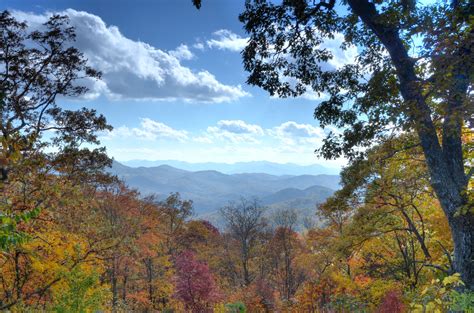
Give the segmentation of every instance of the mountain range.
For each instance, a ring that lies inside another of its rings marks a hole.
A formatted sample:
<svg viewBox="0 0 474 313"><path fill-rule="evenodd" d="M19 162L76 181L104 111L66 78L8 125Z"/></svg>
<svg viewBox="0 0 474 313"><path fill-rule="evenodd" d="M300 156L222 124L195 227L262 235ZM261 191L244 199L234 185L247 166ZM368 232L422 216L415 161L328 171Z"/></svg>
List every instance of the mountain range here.
<svg viewBox="0 0 474 313"><path fill-rule="evenodd" d="M155 161L143 160L132 160L121 162L123 164L130 167L154 167L162 165L168 165L177 168L190 171L199 171L214 170L226 174L249 173L264 173L274 175L311 175L328 174L337 175L341 169L337 168L329 167L318 164L308 165L301 165L290 163L277 163L265 161L240 162L234 163L218 163L214 162L198 163L192 163L174 160L159 160Z"/></svg>
<svg viewBox="0 0 474 313"><path fill-rule="evenodd" d="M122 179L131 187L136 188L143 194L155 193L162 200L172 192L179 192L183 199L192 199L197 216L211 215L230 202L238 200L242 197L259 199L261 203L272 209L289 208L314 211L315 205L323 201L339 188L339 176L326 174L312 175L275 175L264 173L251 173L227 174L214 170L191 171L177 168L169 165L163 165L148 167L132 167L124 165L118 162L114 162L110 172Z"/></svg>

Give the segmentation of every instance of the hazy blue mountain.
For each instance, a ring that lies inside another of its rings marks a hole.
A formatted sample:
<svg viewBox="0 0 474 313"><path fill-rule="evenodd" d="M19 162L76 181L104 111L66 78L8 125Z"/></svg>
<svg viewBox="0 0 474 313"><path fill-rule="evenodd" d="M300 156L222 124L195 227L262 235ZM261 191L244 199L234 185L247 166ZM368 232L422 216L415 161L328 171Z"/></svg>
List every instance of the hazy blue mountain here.
<svg viewBox="0 0 474 313"><path fill-rule="evenodd" d="M321 202L332 194L334 190L339 188L339 175L300 175L296 176L286 175L279 176L262 173L225 174L215 170L193 171L178 169L168 165L162 165L154 167L140 167L134 168L115 162L109 171L121 178L130 186L139 190L144 194L156 193L159 198L164 198L172 192L180 192L183 198L193 200L197 215L215 211L232 201L238 200L242 197L256 197L261 200L263 204L273 208L291 207L296 208L314 208L316 204Z"/></svg>
<svg viewBox="0 0 474 313"><path fill-rule="evenodd" d="M302 231L307 223L314 226L320 224L320 221L316 215L317 210L316 206L325 199L333 194L334 190L324 187L315 185L305 189L290 188L286 188L275 193L269 195L260 199L262 203L266 206L265 216L271 220L272 220L272 216L280 210L289 209L295 210L298 214L297 229ZM208 212L200 213L198 217L209 221L219 227L224 227L224 222L218 210Z"/></svg>
<svg viewBox="0 0 474 313"><path fill-rule="evenodd" d="M154 167L162 165L168 165L177 168L190 171L194 171L215 170L225 174L248 173L264 173L274 175L302 175L307 174L311 175L326 174L339 174L339 169L332 168L317 164L305 166L289 163L283 164L264 161L243 162L239 162L231 164L225 163L191 163L173 160L160 160L156 161L140 160L132 160L130 161L122 162L124 165L132 167Z"/></svg>
<svg viewBox="0 0 474 313"><path fill-rule="evenodd" d="M263 197L261 200L263 204L269 205L273 205L279 203L285 202L289 202L293 201L295 203L294 208L305 207L308 205L296 204L297 203L304 203L303 199L304 200L310 200L312 204L310 205L314 207L314 201L316 201L327 198L333 194L334 190L326 187L316 185L305 189L290 188L286 188L267 196Z"/></svg>

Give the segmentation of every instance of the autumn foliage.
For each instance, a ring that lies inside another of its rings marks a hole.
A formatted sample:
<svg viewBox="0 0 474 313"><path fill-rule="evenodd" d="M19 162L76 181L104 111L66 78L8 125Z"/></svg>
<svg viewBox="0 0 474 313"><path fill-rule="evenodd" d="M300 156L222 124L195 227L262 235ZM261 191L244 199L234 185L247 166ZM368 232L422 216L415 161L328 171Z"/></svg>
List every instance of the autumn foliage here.
<svg viewBox="0 0 474 313"><path fill-rule="evenodd" d="M204 262L197 260L195 254L191 251L185 250L176 257L175 265L176 271L176 280L175 284L176 288L176 297L184 302L186 309L193 312L212 312L213 304L218 302L219 297L213 277L209 269L208 265Z"/></svg>
<svg viewBox="0 0 474 313"><path fill-rule="evenodd" d="M18 62L4 78L0 95L3 113L12 121L1 126L0 235L0 310L12 312L361 312L441 312L449 310L473 312L474 294L462 291L463 283L453 266L453 246L448 223L432 190L423 154L413 133L405 132L367 150L367 158L354 161L341 172L341 189L323 203L314 206L317 224L307 225L292 207L276 211L267 209L256 199L243 199L230 203L220 211L220 227L194 217L192 199L183 199L178 192L163 196L141 194L106 172L111 163L103 148L90 148L98 143L97 132L110 129L104 118L92 110L64 111L54 103L56 96L81 96L87 90L70 84L81 75L99 79L100 74L87 67L82 54L64 43L74 40L74 30L67 27L67 17L54 16L45 26L51 31L28 33L26 26L4 12L1 16L4 46L15 47L2 58ZM71 80L62 86L47 80L55 74L68 76ZM30 50L22 43L28 40L36 40L44 50ZM41 133L53 124L56 137L42 137ZM19 83L24 89L23 96L17 96ZM42 67L28 59L33 54ZM465 153L472 161L472 149ZM59 65L64 65L63 71L56 72ZM472 133L465 130L468 139Z"/></svg>

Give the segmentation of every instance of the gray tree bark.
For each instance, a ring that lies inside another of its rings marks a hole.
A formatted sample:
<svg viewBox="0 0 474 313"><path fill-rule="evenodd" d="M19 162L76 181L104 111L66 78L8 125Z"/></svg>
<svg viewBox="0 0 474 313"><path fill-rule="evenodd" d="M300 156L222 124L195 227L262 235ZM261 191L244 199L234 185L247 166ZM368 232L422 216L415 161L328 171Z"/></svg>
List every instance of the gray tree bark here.
<svg viewBox="0 0 474 313"><path fill-rule="evenodd" d="M444 119L442 134L442 146L438 139L437 132L431 117L431 111L422 94L418 77L416 76L414 62L409 56L396 28L382 23L374 5L366 0L347 0L354 13L358 15L366 26L372 30L388 51L397 73L400 84L400 91L406 103L407 113L414 125L422 146L431 179L431 184L439 200L450 226L454 245L454 269L461 274L462 279L468 289L474 290L474 217L472 213L456 214L463 206L467 205L467 198L463 195L466 190L468 182L468 177L464 172L461 135L462 117L460 110L469 82L461 67L456 74L456 80L449 93L454 94L448 102L448 109ZM461 53L471 53L469 50Z"/></svg>

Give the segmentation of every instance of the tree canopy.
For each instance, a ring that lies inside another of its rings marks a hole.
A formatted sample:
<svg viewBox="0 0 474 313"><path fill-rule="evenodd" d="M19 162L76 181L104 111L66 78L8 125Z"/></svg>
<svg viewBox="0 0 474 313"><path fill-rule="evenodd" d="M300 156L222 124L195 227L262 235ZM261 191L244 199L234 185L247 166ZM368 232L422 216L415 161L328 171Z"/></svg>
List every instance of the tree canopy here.
<svg viewBox="0 0 474 313"><path fill-rule="evenodd" d="M239 18L249 36L248 43L242 53L244 67L249 73L247 83L258 86L278 97L295 97L311 92L328 97L316 105L314 116L322 127L336 126L339 131L331 131L316 152L327 159L345 156L354 162L365 157L368 148L397 136L401 132L415 131L418 139L412 144L421 146L433 189L450 224L455 246L455 267L470 288L474 288L474 213L469 182L473 174L472 161L463 148L462 128L472 127L474 107L472 97L474 32L472 21L473 4L468 1L436 2L426 4L414 1L397 0L385 1L351 0L338 2L334 0L324 1L292 0L277 2L266 0L248 0ZM340 49L357 48L357 57L350 63L330 67L327 63L335 57L322 43L337 36L344 36ZM194 1L195 6L200 7L201 1Z"/></svg>
<svg viewBox="0 0 474 313"><path fill-rule="evenodd" d="M253 79L280 96L296 96L309 88L322 88L331 95L322 105L321 116L332 115L322 124L339 123L343 133L327 140L320 153L346 154L352 161L341 173L341 188L314 208L319 222L303 228L299 214L291 205L273 213L256 199L243 199L221 208L216 226L193 215L193 203L176 192L168 195L142 195L105 170L110 161L103 148L97 147L99 131L111 129L103 116L90 109L65 110L61 100L85 96L85 79L99 79L99 73L90 68L81 52L74 48L74 32L65 16L52 16L48 22L34 30L5 12L0 15L0 95L2 115L0 211L0 310L15 312L89 312L103 310L117 312L358 312L416 312L473 311L474 297L472 290L472 187L468 182L473 153L473 135L466 117L470 108L471 75L465 92L463 79L470 69L465 50L456 55L471 30L465 16L466 3L420 5L415 3L389 2L395 6L347 0L348 12L340 11L334 2L283 1L281 5L260 0L247 2L247 10L241 15L252 36L244 56ZM316 42L344 31L347 44L357 44L361 55L355 63L328 70L320 64L331 57ZM415 57L408 43L415 33L425 45ZM411 55L401 65L391 49L393 44ZM433 125L439 147L426 145L431 130L418 125ZM406 86L405 65L418 77ZM307 27L309 34L293 32L295 25ZM429 109L429 117L417 113L425 104ZM402 45L384 39L398 35ZM267 66L272 62L282 62L280 68ZM372 20L375 9L383 20ZM327 144L336 139L333 152ZM409 97L420 92L423 99ZM385 129L392 124L396 132ZM294 38L288 49L286 41Z"/></svg>

